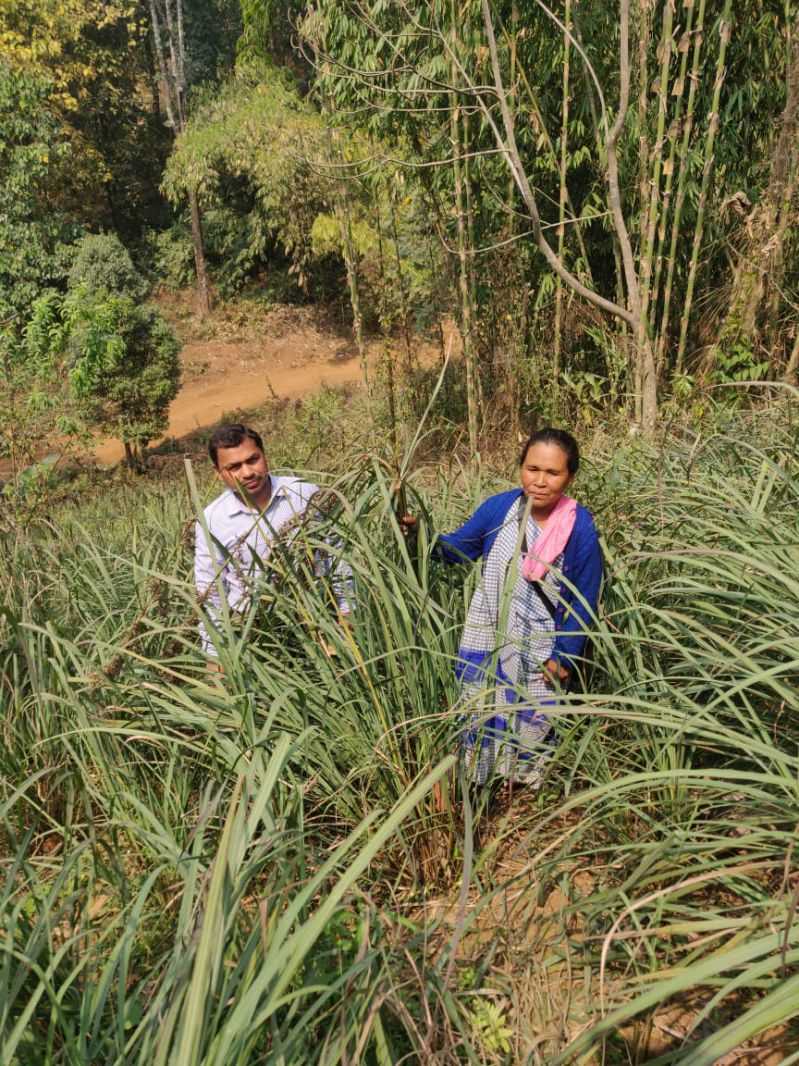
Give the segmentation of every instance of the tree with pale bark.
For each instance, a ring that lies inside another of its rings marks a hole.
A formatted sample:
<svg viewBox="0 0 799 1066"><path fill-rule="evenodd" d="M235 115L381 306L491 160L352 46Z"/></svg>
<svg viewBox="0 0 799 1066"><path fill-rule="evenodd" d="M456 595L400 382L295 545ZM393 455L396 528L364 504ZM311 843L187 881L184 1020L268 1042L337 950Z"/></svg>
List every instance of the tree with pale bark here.
<svg viewBox="0 0 799 1066"><path fill-rule="evenodd" d="M148 0L154 47L160 79L161 97L168 125L176 136L185 130L187 122L187 98L188 84L186 72L187 60L183 0ZM203 235L202 220L196 186L189 182L187 189L197 284L198 305L202 314L207 314L212 306Z"/></svg>

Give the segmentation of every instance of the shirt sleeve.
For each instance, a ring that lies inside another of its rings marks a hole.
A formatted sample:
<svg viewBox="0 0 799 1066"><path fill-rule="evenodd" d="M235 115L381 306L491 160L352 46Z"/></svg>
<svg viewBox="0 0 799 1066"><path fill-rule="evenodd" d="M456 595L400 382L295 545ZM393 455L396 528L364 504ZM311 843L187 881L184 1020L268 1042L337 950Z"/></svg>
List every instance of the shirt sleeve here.
<svg viewBox="0 0 799 1066"><path fill-rule="evenodd" d="M209 543L210 533L206 534L202 524L198 520L195 524L195 551L194 576L201 616L206 616L214 628L218 620L220 609L219 585L221 581L223 591L227 596L228 588L224 568L212 552ZM207 655L216 657L217 653L205 621L201 620L199 630L202 648Z"/></svg>
<svg viewBox="0 0 799 1066"><path fill-rule="evenodd" d="M467 521L455 531L447 534L439 535L434 545L435 554L448 563L453 563L477 560L484 552L486 534L496 526L496 499L492 497L482 503Z"/></svg>
<svg viewBox="0 0 799 1066"><path fill-rule="evenodd" d="M564 574L576 591L563 587L563 606L559 608L559 616L556 624L559 634L555 639L552 658L565 667L572 669L577 665L584 650L587 638L587 632L595 619L603 573L603 564L599 538L594 524L592 520L582 533L576 549L573 568Z"/></svg>

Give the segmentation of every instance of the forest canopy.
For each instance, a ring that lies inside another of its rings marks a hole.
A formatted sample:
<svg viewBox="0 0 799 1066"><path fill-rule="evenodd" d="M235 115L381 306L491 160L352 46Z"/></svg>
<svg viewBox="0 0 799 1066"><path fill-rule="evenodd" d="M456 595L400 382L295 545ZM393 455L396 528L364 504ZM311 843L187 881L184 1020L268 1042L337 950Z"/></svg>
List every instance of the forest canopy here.
<svg viewBox="0 0 799 1066"><path fill-rule="evenodd" d="M407 338L451 314L460 332L469 440L474 449L491 421L570 412L585 418L622 409L649 433L664 410L706 411L711 390L751 381L795 380L799 355L796 218L799 87L799 34L793 5L715 0L581 7L568 0L555 10L536 2L355 5L343 0L277 5L264 0L115 0L52 0L26 7L6 0L0 6L0 121L4 159L0 191L0 292L6 350L15 352L36 296L51 287L65 291L73 247L87 233L112 233L124 242L149 288L197 284L200 304L262 293L323 304L343 293L361 358L367 332Z"/></svg>

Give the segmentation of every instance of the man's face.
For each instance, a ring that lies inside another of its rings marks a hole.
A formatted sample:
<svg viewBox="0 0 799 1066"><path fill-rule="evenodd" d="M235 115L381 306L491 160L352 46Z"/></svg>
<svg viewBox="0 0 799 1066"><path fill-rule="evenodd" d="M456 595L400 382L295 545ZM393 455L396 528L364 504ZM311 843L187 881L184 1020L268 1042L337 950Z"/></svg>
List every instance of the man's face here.
<svg viewBox="0 0 799 1066"><path fill-rule="evenodd" d="M264 454L255 442L249 438L245 438L239 446L226 448L220 447L217 451L217 474L227 486L240 494L245 500L250 499L257 503L265 502L264 497L269 495L270 486L268 464Z"/></svg>

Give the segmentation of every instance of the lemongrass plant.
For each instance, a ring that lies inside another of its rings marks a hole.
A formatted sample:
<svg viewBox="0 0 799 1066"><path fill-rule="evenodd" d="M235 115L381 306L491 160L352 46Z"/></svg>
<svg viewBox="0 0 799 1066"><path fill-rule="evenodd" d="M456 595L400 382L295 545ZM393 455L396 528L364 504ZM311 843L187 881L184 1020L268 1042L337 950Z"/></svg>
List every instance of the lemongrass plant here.
<svg viewBox="0 0 799 1066"><path fill-rule="evenodd" d="M692 994L682 1041L673 1037L668 1062L708 1062L777 1026L788 1046L795 1017L797 870L793 847L799 816L799 526L799 466L790 411L774 410L765 422L737 417L725 434L595 451L578 487L604 532L608 582L592 637L588 689L565 697L552 716L559 738L542 790L496 813L472 809L452 763L459 726L453 659L476 568L444 568L430 555L431 534L456 524L502 477L468 475L437 483L435 470L402 468L402 479L371 460L332 480L324 515L277 549L258 605L238 629L221 622L222 675L208 674L196 635L199 611L190 580L192 507L186 494L156 489L112 520L102 501L2 545L1 641L3 797L3 1062L216 1062L223 1054L239 1062L425 1061L569 1062L594 1053L651 1062L650 1038L666 1005ZM322 552L347 562L356 604L349 627L339 625L330 578L317 571ZM287 986L263 960L286 955L293 932L314 920ZM408 545L395 520L400 486L421 522L418 545ZM382 830L374 811L395 811ZM510 1052L489 1030L509 1036Z"/></svg>

